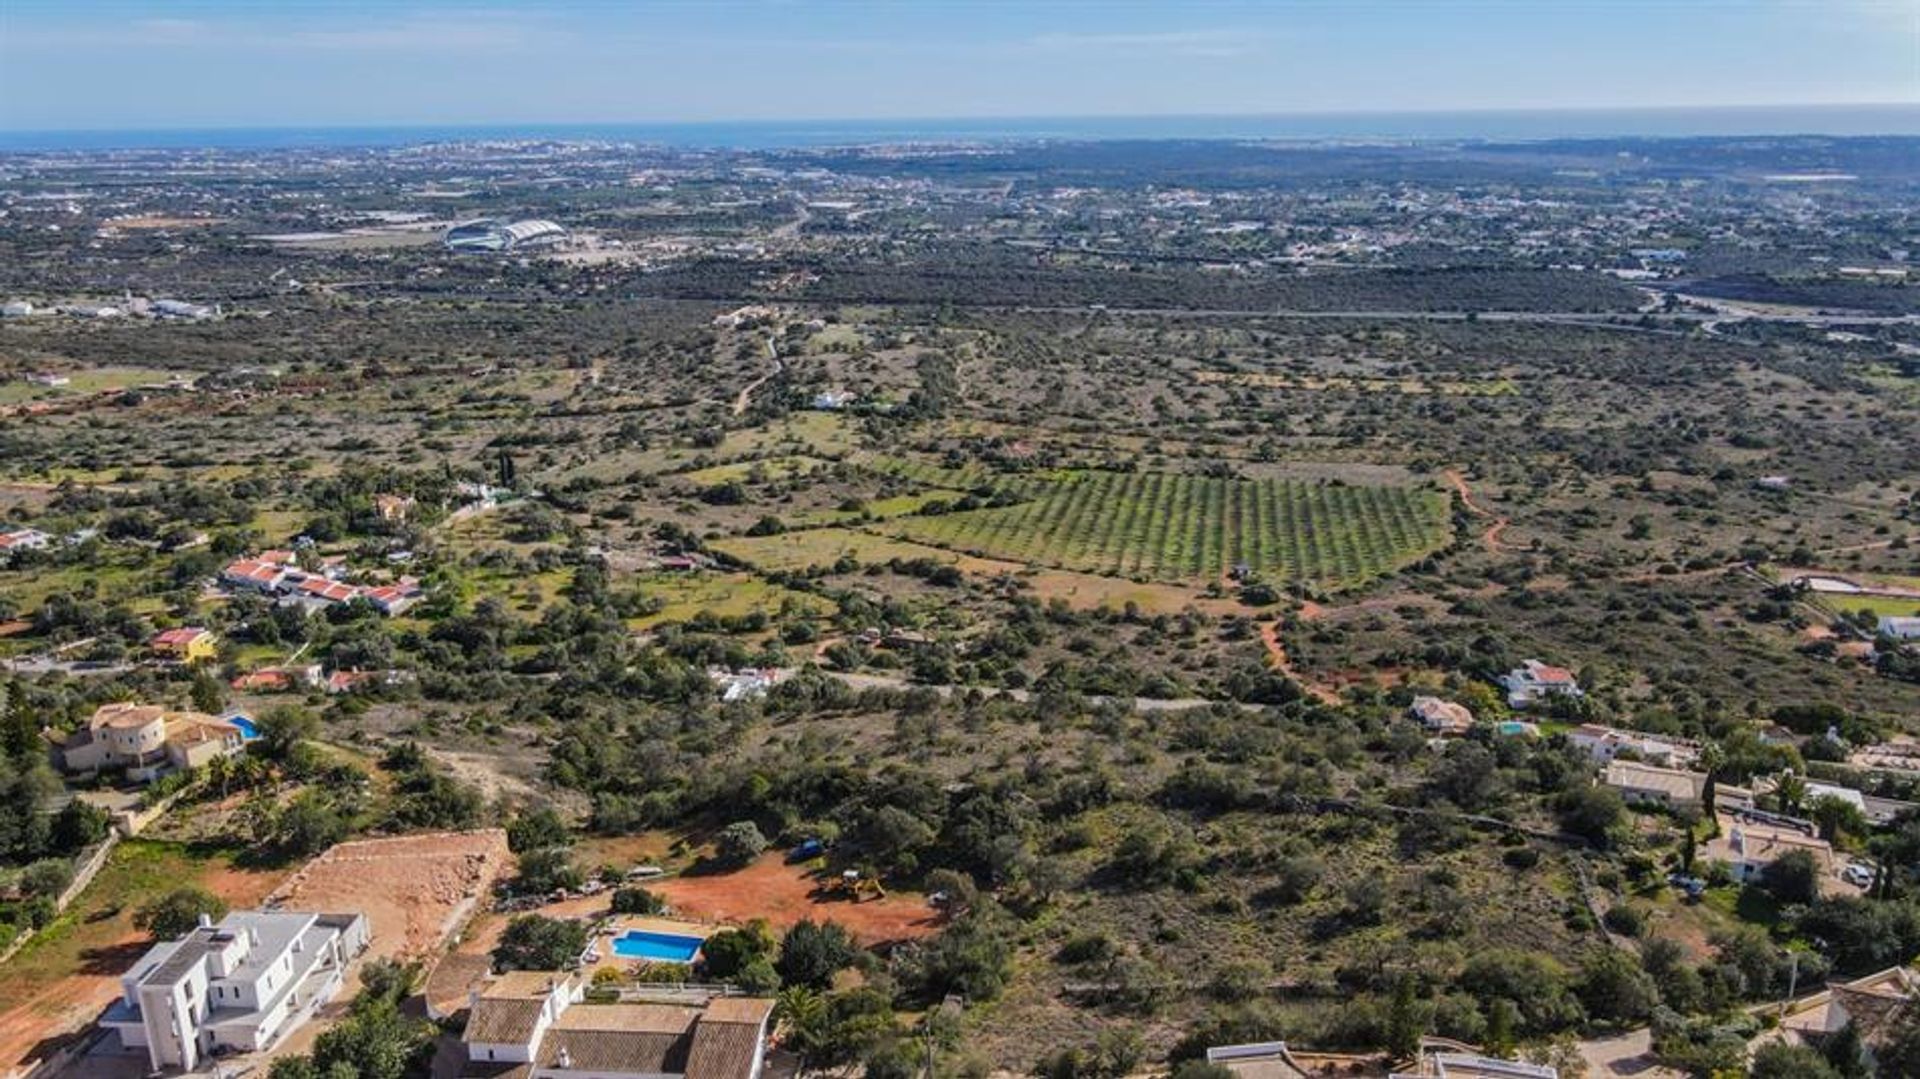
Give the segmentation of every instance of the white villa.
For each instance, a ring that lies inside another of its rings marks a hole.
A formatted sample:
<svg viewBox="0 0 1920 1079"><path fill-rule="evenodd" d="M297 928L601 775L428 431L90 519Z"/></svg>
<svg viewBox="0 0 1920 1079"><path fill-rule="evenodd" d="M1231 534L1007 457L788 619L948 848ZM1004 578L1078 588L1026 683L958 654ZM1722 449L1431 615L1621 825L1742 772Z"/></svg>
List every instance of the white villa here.
<svg viewBox="0 0 1920 1079"><path fill-rule="evenodd" d="M1501 678L1500 682L1507 692L1507 702L1510 707L1518 709L1527 707L1554 696L1580 697L1582 692L1573 673L1567 669L1549 665L1534 659L1527 659L1521 666Z"/></svg>
<svg viewBox="0 0 1920 1079"><path fill-rule="evenodd" d="M362 914L231 912L216 925L206 918L181 940L155 944L122 979L122 993L99 1022L117 1034L123 1048L145 1050L152 1069L194 1070L215 1053L268 1050L341 990L346 964L368 946L368 923Z"/></svg>
<svg viewBox="0 0 1920 1079"><path fill-rule="evenodd" d="M1605 764L1626 750L1653 764L1670 768L1692 764L1699 756L1699 747L1688 741L1593 724L1583 724L1567 732L1569 742L1587 753L1595 763Z"/></svg>

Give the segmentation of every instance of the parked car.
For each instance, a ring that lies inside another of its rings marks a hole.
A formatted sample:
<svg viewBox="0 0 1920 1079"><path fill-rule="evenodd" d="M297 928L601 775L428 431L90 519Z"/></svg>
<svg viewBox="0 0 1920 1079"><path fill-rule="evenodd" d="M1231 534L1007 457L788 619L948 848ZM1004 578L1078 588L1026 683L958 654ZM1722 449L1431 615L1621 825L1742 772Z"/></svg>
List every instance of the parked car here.
<svg viewBox="0 0 1920 1079"><path fill-rule="evenodd" d="M1841 873L1842 879L1848 883L1863 888L1868 888L1873 884L1875 877L1874 869L1866 864L1855 862L1847 865Z"/></svg>

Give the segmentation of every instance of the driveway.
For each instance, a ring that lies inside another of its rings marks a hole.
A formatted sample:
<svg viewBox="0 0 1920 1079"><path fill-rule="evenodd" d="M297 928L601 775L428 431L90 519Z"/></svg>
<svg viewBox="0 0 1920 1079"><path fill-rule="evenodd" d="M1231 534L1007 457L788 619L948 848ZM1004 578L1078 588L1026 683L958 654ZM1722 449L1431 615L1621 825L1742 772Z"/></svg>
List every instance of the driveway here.
<svg viewBox="0 0 1920 1079"><path fill-rule="evenodd" d="M1578 1048L1588 1067L1589 1079L1611 1076L1629 1076L1641 1079L1684 1079L1684 1073L1658 1064L1653 1056L1650 1029L1641 1029L1617 1036L1580 1042Z"/></svg>

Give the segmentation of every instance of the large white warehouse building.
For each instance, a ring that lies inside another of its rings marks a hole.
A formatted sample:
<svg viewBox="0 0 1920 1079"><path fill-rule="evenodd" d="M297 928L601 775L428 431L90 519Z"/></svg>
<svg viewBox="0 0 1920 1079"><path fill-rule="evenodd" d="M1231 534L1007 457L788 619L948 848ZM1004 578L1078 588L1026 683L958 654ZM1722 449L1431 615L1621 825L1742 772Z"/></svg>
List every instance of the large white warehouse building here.
<svg viewBox="0 0 1920 1079"><path fill-rule="evenodd" d="M481 219L458 224L445 234L444 243L451 250L458 252L502 252L549 246L564 241L569 235L565 228L551 220L531 219L509 222L498 219Z"/></svg>

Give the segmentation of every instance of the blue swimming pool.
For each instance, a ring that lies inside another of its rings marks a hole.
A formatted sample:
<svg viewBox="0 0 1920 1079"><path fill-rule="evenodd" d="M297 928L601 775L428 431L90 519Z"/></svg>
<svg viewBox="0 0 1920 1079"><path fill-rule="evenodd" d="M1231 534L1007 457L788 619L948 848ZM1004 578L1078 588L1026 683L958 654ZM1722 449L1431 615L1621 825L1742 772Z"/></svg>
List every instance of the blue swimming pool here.
<svg viewBox="0 0 1920 1079"><path fill-rule="evenodd" d="M239 730L244 738L250 740L258 737L258 727L249 717L237 715L228 717L227 722Z"/></svg>
<svg viewBox="0 0 1920 1079"><path fill-rule="evenodd" d="M668 933L638 930L627 930L612 938L612 949L615 955L622 958L691 963L703 943L701 938Z"/></svg>

